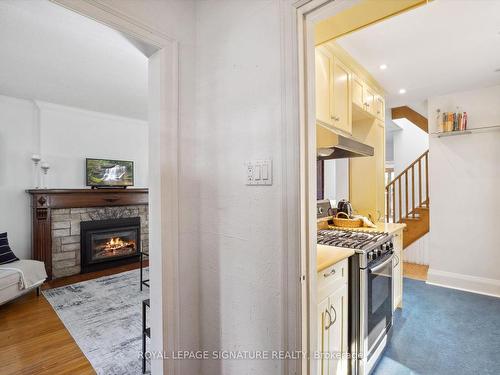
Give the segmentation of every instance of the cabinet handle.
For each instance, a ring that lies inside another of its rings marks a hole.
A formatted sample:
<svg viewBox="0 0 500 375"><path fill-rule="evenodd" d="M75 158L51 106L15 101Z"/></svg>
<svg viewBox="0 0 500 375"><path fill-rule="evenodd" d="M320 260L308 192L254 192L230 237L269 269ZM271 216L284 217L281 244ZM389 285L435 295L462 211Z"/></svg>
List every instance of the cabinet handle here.
<svg viewBox="0 0 500 375"><path fill-rule="evenodd" d="M335 274L336 272L336 271L333 267L332 270L330 272L326 273L323 274L324 278L326 278Z"/></svg>
<svg viewBox="0 0 500 375"><path fill-rule="evenodd" d="M331 116L331 119L335 121L339 121L340 119L340 117L336 116Z"/></svg>
<svg viewBox="0 0 500 375"><path fill-rule="evenodd" d="M397 263L395 264L393 268L395 268L399 265L400 261L399 257L396 255L395 256L396 260L397 258Z"/></svg>
<svg viewBox="0 0 500 375"><path fill-rule="evenodd" d="M328 324L325 324L325 330L328 330L330 327L332 323L331 323L332 321L330 312L327 310L329 309L325 310L325 315L328 314Z"/></svg>
<svg viewBox="0 0 500 375"><path fill-rule="evenodd" d="M331 322L328 328L329 328L336 322L337 316L335 308L334 308L332 304L330 307L330 311L333 311L334 317L333 321L332 319L331 321L331 315L330 313L330 318Z"/></svg>

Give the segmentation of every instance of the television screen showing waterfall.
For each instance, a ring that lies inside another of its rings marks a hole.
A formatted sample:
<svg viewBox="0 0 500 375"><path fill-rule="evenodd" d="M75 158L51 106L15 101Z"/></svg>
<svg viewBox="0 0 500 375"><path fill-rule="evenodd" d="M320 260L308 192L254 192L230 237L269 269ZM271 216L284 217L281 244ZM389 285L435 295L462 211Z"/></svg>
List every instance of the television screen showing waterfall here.
<svg viewBox="0 0 500 375"><path fill-rule="evenodd" d="M87 186L101 187L108 186L115 186L117 187L134 186L134 166L132 161L111 160L103 159L86 159L86 170Z"/></svg>

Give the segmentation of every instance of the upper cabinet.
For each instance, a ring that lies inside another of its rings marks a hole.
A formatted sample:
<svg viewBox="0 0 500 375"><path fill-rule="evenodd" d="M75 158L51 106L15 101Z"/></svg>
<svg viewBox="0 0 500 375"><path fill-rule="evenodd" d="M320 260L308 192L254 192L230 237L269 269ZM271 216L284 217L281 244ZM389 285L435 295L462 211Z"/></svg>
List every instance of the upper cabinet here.
<svg viewBox="0 0 500 375"><path fill-rule="evenodd" d="M352 130L351 107L351 73L347 66L333 56L328 50L321 48L316 48L316 58L315 62L316 72L316 119L324 124L346 133L351 134Z"/></svg>
<svg viewBox="0 0 500 375"><path fill-rule="evenodd" d="M338 59L334 57L332 68L333 86L331 102L333 126L347 133L352 134L351 104L350 86L351 80L351 74L347 67Z"/></svg>
<svg viewBox="0 0 500 375"><path fill-rule="evenodd" d="M385 103L383 97L377 94L377 92L357 76L352 76L352 120L357 121L366 119L375 118L383 120L385 109L384 110Z"/></svg>
<svg viewBox="0 0 500 375"><path fill-rule="evenodd" d="M379 95L378 94L376 98L375 109L375 115L379 121L380 119L383 123L385 119L385 101L383 97Z"/></svg>
<svg viewBox="0 0 500 375"><path fill-rule="evenodd" d="M326 51L320 48L316 48L315 55L315 82L316 118L321 122L332 125L333 121L331 117L330 104L331 92L330 69L330 65L332 58Z"/></svg>

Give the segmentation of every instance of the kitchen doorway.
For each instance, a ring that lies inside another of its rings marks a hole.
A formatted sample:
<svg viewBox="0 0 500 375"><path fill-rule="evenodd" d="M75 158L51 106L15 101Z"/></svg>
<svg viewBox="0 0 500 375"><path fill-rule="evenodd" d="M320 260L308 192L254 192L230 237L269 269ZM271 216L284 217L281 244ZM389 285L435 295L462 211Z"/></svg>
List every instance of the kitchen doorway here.
<svg viewBox="0 0 500 375"><path fill-rule="evenodd" d="M427 1L415 1L378 3L367 1L341 1L320 0L308 2L297 8L299 96L300 146L300 169L301 245L301 346L309 355L302 359L302 374L323 374L319 361L315 360L314 356L318 351L318 325L319 325L317 285L317 223L316 218L318 193L325 194L325 189L318 188L319 176L318 171L324 175L325 171L324 165L318 167L317 160L315 76L315 46L383 20L427 3Z"/></svg>

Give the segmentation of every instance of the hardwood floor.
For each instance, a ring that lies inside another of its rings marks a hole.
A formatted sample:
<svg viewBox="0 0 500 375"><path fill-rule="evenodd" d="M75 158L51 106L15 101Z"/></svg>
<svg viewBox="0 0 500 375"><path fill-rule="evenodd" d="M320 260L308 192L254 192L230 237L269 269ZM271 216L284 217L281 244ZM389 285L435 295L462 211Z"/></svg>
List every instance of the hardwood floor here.
<svg viewBox="0 0 500 375"><path fill-rule="evenodd" d="M0 307L0 373L12 375L75 375L95 374L94 370L69 333L51 306L42 294L37 298L35 290ZM139 263L132 264L102 271L72 276L55 280L45 283L42 289L48 289L76 283L82 281L127 271L133 269L139 268Z"/></svg>
<svg viewBox="0 0 500 375"><path fill-rule="evenodd" d="M425 265L421 265L417 264L404 262L403 265L403 276L408 278L422 281L426 281L427 279L427 275L429 266Z"/></svg>

